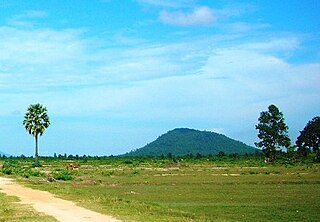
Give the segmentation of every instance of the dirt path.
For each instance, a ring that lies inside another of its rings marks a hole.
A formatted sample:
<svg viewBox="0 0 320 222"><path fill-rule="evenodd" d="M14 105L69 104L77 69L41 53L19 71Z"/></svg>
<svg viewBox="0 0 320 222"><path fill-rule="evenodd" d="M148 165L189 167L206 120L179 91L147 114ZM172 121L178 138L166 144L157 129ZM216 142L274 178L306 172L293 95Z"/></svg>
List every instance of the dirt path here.
<svg viewBox="0 0 320 222"><path fill-rule="evenodd" d="M22 202L20 203L28 204L32 205L35 210L46 214L55 217L58 221L65 222L88 222L86 221L95 222L120 222L120 221L110 216L105 215L91 211L81 207L75 205L73 202L64 200L54 197L51 193L43 191L35 190L30 188L24 187L16 183L11 179L0 177L0 191L8 195L16 196L20 198Z"/></svg>

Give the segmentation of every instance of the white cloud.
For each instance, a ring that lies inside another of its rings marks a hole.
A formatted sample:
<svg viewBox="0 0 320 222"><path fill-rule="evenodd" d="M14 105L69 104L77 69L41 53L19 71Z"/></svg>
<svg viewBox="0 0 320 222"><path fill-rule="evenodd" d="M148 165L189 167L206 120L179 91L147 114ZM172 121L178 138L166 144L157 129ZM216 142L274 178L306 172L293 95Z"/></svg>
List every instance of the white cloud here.
<svg viewBox="0 0 320 222"><path fill-rule="evenodd" d="M33 10L29 10L31 11L26 11L25 13L18 16L18 17L22 19L31 18L42 18L47 17L48 13L45 11Z"/></svg>
<svg viewBox="0 0 320 222"><path fill-rule="evenodd" d="M257 8L254 4L242 3L236 2L232 2L234 3L228 4L229 5L222 8L214 10L218 16L222 18L236 17L241 16L244 14L248 14L249 13L254 12L258 9Z"/></svg>
<svg viewBox="0 0 320 222"><path fill-rule="evenodd" d="M230 42L238 42L237 38L233 39L228 36L224 38L220 37L165 44L138 44L125 49L121 48L108 49L83 36L83 30L23 29L0 27L0 90L7 93L2 94L2 101L6 101L6 105L10 109L3 109L0 114L4 115L16 110L23 112L23 108L32 102L45 101L53 112L61 115L108 112L119 113L124 109L136 118L142 113L151 117L157 114L160 118L173 120L172 116L178 119L199 118L211 118L216 115L225 118L230 118L235 110L241 109L244 103L260 104L264 101L283 100L283 96L292 100L299 90L300 97L309 97L314 94L319 94L313 83L319 81L319 64L309 64L293 65L287 62L279 55L275 55L277 51L295 51L299 46L299 39L291 37L284 38L273 38L262 41L246 42L230 46ZM256 107L250 114L258 112Z"/></svg>
<svg viewBox="0 0 320 222"><path fill-rule="evenodd" d="M172 25L186 26L195 25L207 25L211 24L216 21L216 18L214 14L213 10L206 6L200 6L202 7L197 7L193 9L193 11L189 13L185 13L180 11L176 12L170 12L166 10L163 10L160 12L159 19L164 23Z"/></svg>
<svg viewBox="0 0 320 222"><path fill-rule="evenodd" d="M244 22L234 22L236 23L227 24L223 24L221 28L225 30L227 31L225 32L236 33L244 33L253 32L251 31L266 29L271 27L270 24L264 23L258 23L256 24Z"/></svg>
<svg viewBox="0 0 320 222"><path fill-rule="evenodd" d="M51 86L76 85L80 85L87 81L87 74L90 68L88 65L92 60L89 48L90 43L82 38L83 30L73 30L35 29L23 29L8 27L0 27L0 88L13 88L23 90L34 90L38 88L46 88Z"/></svg>
<svg viewBox="0 0 320 222"><path fill-rule="evenodd" d="M61 30L49 29L29 29L8 27L2 26L0 30L0 83L1 101L7 101L1 105L0 115L9 115L14 111L24 112L25 107L31 103L38 102L47 104L51 111L58 115L63 115L97 113L107 111L119 113L121 109L126 110L128 105L133 110L137 101L149 92L139 90L140 85L137 81L153 80L172 76L189 74L199 69L199 64L193 61L194 57L184 58L197 50L198 46L186 45L182 43L162 44L147 44L137 45L123 49L122 47L110 49L104 46L109 42L99 43L83 36L83 30L77 30L65 29ZM132 87L138 84L139 87Z"/></svg>
<svg viewBox="0 0 320 222"><path fill-rule="evenodd" d="M18 26L28 28L32 27L35 25L35 21L39 22L40 21L36 19L41 19L47 17L47 15L48 15L46 11L32 10L27 10L29 11L24 11L23 13L15 15L10 18L8 22L11 26Z"/></svg>
<svg viewBox="0 0 320 222"><path fill-rule="evenodd" d="M286 51L290 50L290 51L294 50L298 48L300 43L299 39L296 37L279 37L277 38L271 38L267 40L269 41L251 42L242 44L241 47L246 49L264 51L268 50L270 52Z"/></svg>
<svg viewBox="0 0 320 222"><path fill-rule="evenodd" d="M261 41L261 45L257 43L253 44L264 47L251 47L251 44L246 44L235 47L228 47L221 49L214 49L207 63L203 68L203 72L215 85L215 92L219 92L220 97L227 99L223 103L223 107L234 107L225 109L224 114L230 117L235 110L242 110L253 115L260 112L258 110L272 103L281 104L286 110L295 109L297 96L300 102L299 106L303 106L307 109L313 107L311 100L316 101L320 91L313 83L320 81L320 63L310 64L291 64L280 57L272 54L272 45L276 51L279 44L272 44L266 46ZM214 77L225 77L225 80L219 80ZM230 105L226 105L228 100L230 100ZM285 47L295 49L295 43L293 47Z"/></svg>

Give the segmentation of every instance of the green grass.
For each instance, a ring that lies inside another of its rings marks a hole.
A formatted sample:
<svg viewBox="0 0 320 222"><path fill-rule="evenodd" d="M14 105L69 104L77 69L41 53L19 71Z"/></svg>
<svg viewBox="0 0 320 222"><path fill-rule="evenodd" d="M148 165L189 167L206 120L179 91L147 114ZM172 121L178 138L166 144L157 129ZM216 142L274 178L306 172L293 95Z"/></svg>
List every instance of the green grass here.
<svg viewBox="0 0 320 222"><path fill-rule="evenodd" d="M72 181L64 181L60 180L52 183L47 182L38 177L31 176L27 178L20 176L20 182L36 189L47 190L63 198L75 201L80 205L99 212L113 215L126 221L260 221L319 221L320 193L320 165L311 163L291 165L266 165L258 161L247 160L231 161L213 161L205 159L194 161L182 160L176 161L166 160L138 159L134 160L110 159L91 160L79 160L81 166L79 170L71 171ZM67 161L58 160L56 161L42 161L42 167L33 170L42 172L53 173L63 169ZM31 163L27 161L19 165L25 166Z"/></svg>

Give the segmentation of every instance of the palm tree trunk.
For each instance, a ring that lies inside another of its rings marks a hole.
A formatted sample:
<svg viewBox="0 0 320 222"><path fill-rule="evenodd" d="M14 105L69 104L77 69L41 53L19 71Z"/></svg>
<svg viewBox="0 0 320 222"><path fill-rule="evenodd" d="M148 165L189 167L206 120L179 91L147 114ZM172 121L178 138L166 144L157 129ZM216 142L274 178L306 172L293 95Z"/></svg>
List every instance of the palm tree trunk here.
<svg viewBox="0 0 320 222"><path fill-rule="evenodd" d="M35 137L35 164L38 164L38 134L36 134Z"/></svg>

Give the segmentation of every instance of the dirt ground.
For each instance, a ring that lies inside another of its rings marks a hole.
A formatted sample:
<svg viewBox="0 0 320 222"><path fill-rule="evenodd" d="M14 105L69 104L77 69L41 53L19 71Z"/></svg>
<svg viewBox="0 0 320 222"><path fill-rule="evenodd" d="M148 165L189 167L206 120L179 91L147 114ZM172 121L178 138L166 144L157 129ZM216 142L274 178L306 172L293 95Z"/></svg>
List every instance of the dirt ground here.
<svg viewBox="0 0 320 222"><path fill-rule="evenodd" d="M121 221L109 216L105 215L77 206L73 202L54 197L51 193L43 191L35 190L30 188L24 187L18 184L12 179L0 177L0 192L13 196L17 196L21 201L20 203L24 204L28 204L32 206L36 211L52 216L59 221L64 222L119 222Z"/></svg>

